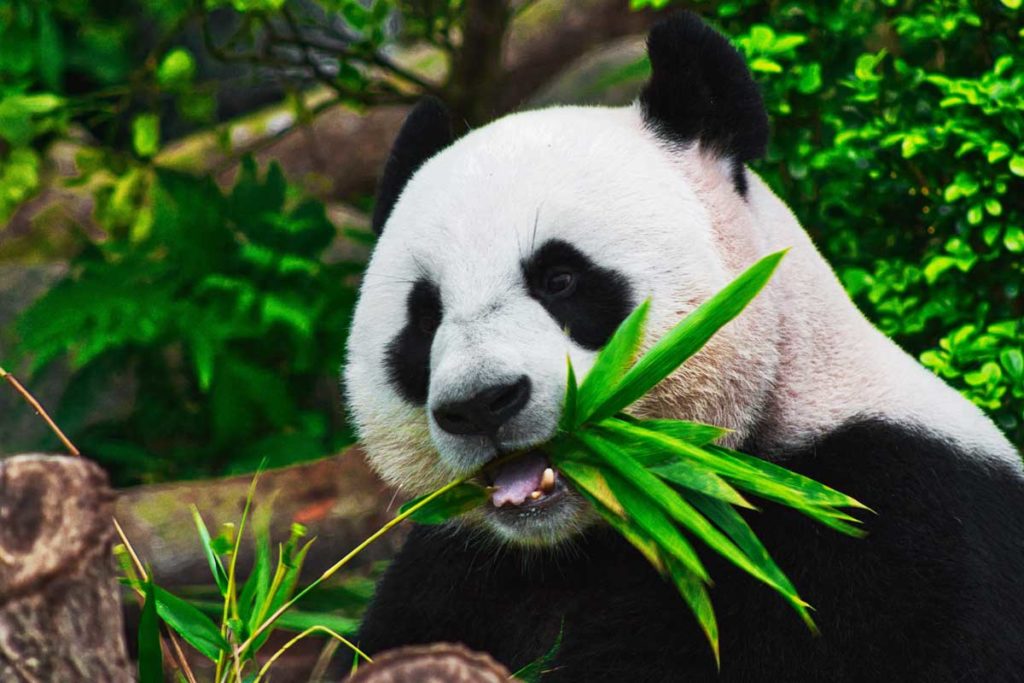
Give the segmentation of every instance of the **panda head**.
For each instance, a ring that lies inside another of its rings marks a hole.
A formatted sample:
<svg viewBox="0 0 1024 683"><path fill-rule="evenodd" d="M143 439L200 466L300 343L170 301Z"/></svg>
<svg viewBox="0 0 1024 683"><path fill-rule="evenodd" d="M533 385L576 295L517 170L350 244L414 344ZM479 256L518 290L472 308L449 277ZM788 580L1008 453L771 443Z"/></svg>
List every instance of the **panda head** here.
<svg viewBox="0 0 1024 683"><path fill-rule="evenodd" d="M444 106L429 98L415 107L398 136L381 183L373 224L380 236L365 275L351 331L345 377L349 405L372 464L385 479L410 494L425 492L481 468L502 454L529 448L552 437L562 411L568 357L581 378L621 321L644 299L652 299L648 335L652 340L719 289L764 251L749 228L756 218L749 205L750 180L743 163L764 154L768 125L760 94L738 52L692 14L678 14L654 27L647 42L653 75L635 105L623 108L559 107L510 115L455 140ZM770 377L774 357L769 345L745 355L739 339L772 339L774 326L768 305L760 305L721 332L704 351L637 408L640 413L700 419L744 432L753 422L757 398L766 388L749 377ZM557 477L552 488L542 455L529 453L483 475L497 487L492 503L475 512L467 522L485 525L505 540L528 545L557 543L596 519L593 511Z"/></svg>

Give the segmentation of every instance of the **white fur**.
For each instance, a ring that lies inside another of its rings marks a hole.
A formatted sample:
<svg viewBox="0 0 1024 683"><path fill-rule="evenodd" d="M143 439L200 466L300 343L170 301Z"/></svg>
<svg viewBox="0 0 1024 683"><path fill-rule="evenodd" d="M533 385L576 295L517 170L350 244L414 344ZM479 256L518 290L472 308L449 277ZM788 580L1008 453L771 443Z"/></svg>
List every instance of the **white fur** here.
<svg viewBox="0 0 1024 683"><path fill-rule="evenodd" d="M732 189L728 163L704 155L697 148L664 145L644 125L638 108L559 107L509 116L471 133L426 163L406 186L375 249L361 291L350 338L346 379L349 404L374 466L388 481L418 493L473 470L493 455L493 445L478 439L447 435L432 424L428 411L405 403L387 379L385 349L405 323L405 301L413 281L424 275L440 286L445 315L431 351L430 405L468 395L474 388L528 374L534 387L528 408L499 434L502 447L519 447L548 439L555 427L563 397L567 354L582 377L595 355L573 343L524 288L520 264L533 248L554 237L570 242L598 263L626 275L639 299L651 297L650 341L762 256L780 248L792 248L767 290L736 320L724 328L705 349L635 408L638 413L701 420L735 429L727 439L734 444L755 432L770 449L800 444L852 418L873 415L916 425L956 442L981 457L1014 460L1018 455L993 424L977 409L875 330L853 305L831 271L784 204L752 173L747 201Z"/></svg>

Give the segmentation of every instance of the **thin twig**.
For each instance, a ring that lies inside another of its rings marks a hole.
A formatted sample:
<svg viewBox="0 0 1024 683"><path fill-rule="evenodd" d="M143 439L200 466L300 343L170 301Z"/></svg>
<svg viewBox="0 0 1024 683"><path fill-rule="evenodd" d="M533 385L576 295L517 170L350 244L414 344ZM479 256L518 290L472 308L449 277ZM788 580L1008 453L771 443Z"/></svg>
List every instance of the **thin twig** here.
<svg viewBox="0 0 1024 683"><path fill-rule="evenodd" d="M38 401L21 383L15 376L0 366L0 377L8 382L24 399L44 421L60 440L68 451L75 457L81 457L81 453L60 428ZM137 553L124 532L116 517L111 517L114 527L122 543L128 552L140 577L144 581L148 581L148 575ZM179 668L185 675L190 683L196 683L196 679L174 634L169 632L168 635L172 645L172 649Z"/></svg>
<svg viewBox="0 0 1024 683"><path fill-rule="evenodd" d="M35 411L46 423L61 441L67 450L74 456L81 456L80 452L59 427L51 418L41 405L35 398L12 374L8 372L2 367L0 367L0 377L6 380L32 407Z"/></svg>

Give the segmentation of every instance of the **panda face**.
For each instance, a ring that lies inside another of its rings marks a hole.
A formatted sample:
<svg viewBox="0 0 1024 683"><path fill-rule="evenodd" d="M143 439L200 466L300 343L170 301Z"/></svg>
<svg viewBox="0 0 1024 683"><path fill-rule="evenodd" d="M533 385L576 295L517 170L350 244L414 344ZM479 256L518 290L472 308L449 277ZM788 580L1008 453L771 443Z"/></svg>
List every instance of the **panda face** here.
<svg viewBox="0 0 1024 683"><path fill-rule="evenodd" d="M405 186L383 231L365 275L351 333L346 378L349 404L372 463L385 479L411 493L421 493L480 469L501 455L533 447L553 436L562 408L569 358L580 378L621 321L645 298L652 298L651 329L663 329L726 282L728 277L714 247L708 214L680 172L678 158L645 127L639 109L575 108L552 109L509 116L470 134L425 163ZM482 483L497 485L492 503L475 516L505 539L526 543L558 541L589 521L593 513L557 478L552 487L543 458L534 453L497 470L485 470Z"/></svg>

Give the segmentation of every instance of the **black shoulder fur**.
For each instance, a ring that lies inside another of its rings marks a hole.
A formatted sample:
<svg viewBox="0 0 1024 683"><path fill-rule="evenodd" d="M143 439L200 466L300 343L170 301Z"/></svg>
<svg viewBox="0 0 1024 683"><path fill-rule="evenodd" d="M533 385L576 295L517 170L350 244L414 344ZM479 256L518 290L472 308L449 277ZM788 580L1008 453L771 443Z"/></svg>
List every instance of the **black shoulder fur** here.
<svg viewBox="0 0 1024 683"><path fill-rule="evenodd" d="M739 192L745 195L746 181L743 171L743 163L762 157L766 152L769 135L769 122L760 91L743 58L730 44L727 39L690 12L680 12L653 26L648 38L648 51L653 75L639 97L646 121L661 135L670 140L686 143L695 142L734 162L734 179Z"/></svg>
<svg viewBox="0 0 1024 683"><path fill-rule="evenodd" d="M454 138L450 115L444 104L436 98L427 96L420 100L407 117L394 143L378 185L371 226L374 232L380 235L402 191L413 174L431 157L452 143Z"/></svg>
<svg viewBox="0 0 1024 683"><path fill-rule="evenodd" d="M721 672L717 673L706 642L681 599L630 546L613 533L598 529L558 553L529 554L495 546L470 533L444 528L417 528L383 579L360 632L360 644L371 653L412 642L457 641L490 653L514 671L549 649L564 622L563 646L544 682L793 681L865 682L870 681L1020 681L1024 675L1024 491L1019 466L973 458L934 438L883 422L867 421L846 426L805 449L787 455L786 465L855 496L878 513L865 515L869 537L858 540L838 534L795 513L767 504L749 521L806 600L813 604L821 635L814 636L776 594L709 553L702 553L716 584L712 591L721 633Z"/></svg>

